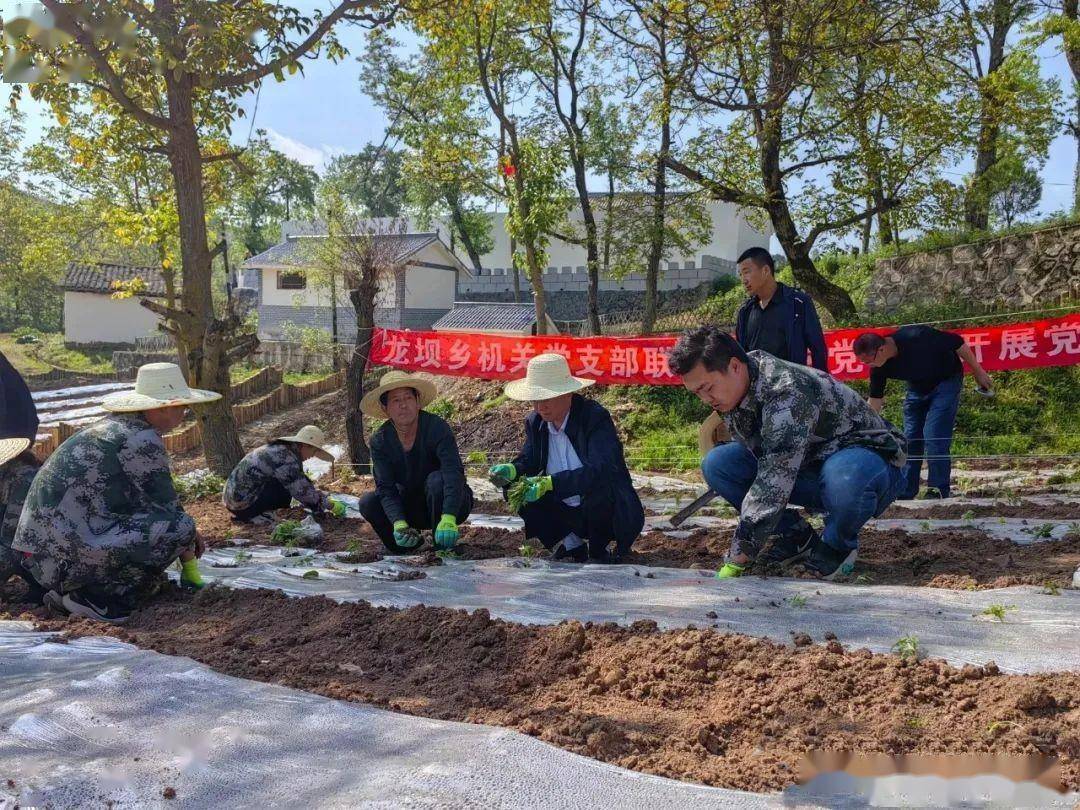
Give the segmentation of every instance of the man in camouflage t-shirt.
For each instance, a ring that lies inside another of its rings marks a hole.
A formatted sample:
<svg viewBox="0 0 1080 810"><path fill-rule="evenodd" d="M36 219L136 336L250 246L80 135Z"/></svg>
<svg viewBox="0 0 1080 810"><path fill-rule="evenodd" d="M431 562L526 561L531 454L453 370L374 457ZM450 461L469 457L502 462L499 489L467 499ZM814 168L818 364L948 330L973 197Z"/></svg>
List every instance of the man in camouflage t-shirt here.
<svg viewBox="0 0 1080 810"><path fill-rule="evenodd" d="M822 371L786 362L760 351L744 352L729 335L710 325L684 334L670 355L669 367L683 378L683 384L724 417L734 441L713 447L701 464L709 486L741 513L721 577L737 576L764 551L763 562L788 565L806 557L805 569L826 579L851 572L857 556L859 530L870 519L882 513L903 489L906 452L904 435L877 413L854 391ZM799 514L788 508L789 503L825 513L825 528L820 538Z"/></svg>
<svg viewBox="0 0 1080 810"><path fill-rule="evenodd" d="M52 608L100 621L123 622L139 598L157 589L166 567L179 558L183 564L180 583L195 587L203 585L195 560L204 550L193 520L182 508L173 485L170 467L162 436L180 425L189 404L208 402L220 395L188 388L176 364L150 364L140 369L135 391L112 393L101 403L112 414L70 437L45 461L29 490L12 548L29 555L23 563L37 582L48 591L45 601Z"/></svg>

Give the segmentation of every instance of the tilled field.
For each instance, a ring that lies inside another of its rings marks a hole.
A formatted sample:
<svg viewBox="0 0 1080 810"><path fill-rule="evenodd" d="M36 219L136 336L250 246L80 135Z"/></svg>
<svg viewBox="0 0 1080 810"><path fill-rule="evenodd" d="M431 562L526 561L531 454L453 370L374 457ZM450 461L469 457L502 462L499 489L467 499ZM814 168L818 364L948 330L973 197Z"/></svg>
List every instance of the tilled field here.
<svg viewBox="0 0 1080 810"><path fill-rule="evenodd" d="M1002 675L993 663L955 668L933 659L917 662L845 648L843 639L796 637L794 648L745 636L693 629L659 632L653 622L637 622L629 628L571 622L553 626L527 626L490 619L486 611L467 612L441 608L378 609L364 602L340 604L321 597L291 598L275 591L213 589L193 597L171 590L137 613L126 628L110 628L80 620L39 619L39 626L72 636L106 634L170 655L186 655L230 675L291 686L338 699L358 701L418 715L510 727L577 753L636 770L708 784L757 791L775 791L793 783L801 753L819 749L899 754L912 752L1029 754L1038 752L1060 756L1064 783L1070 789L1080 788L1080 674Z"/></svg>

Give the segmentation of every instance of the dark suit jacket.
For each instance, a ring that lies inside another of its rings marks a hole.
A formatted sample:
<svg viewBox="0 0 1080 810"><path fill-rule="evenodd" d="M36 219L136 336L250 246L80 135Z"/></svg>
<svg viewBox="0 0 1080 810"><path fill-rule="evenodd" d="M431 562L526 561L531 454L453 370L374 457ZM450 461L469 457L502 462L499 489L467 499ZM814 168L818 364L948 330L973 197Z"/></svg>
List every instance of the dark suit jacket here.
<svg viewBox="0 0 1080 810"><path fill-rule="evenodd" d="M591 492L594 502L603 501L609 493L613 503L614 539L621 546L634 541L644 525L644 509L634 488L626 465L622 446L610 415L604 406L575 393L566 426L566 432L583 466L576 470L560 472L552 476L553 493L559 500L578 495L587 509ZM518 475L536 476L544 474L548 457L549 433L546 424L534 411L526 418L525 429L526 438L523 450L513 461Z"/></svg>
<svg viewBox="0 0 1080 810"><path fill-rule="evenodd" d="M788 326L788 356L779 358L802 365L806 365L807 351L811 353L812 367L828 372L828 357L821 324L811 297L805 293L793 289L782 283L778 283L776 295L782 296L781 301L786 310L784 321ZM751 308L758 305L757 296L751 296L739 309L736 320L736 341L746 350L751 349L746 344L748 322Z"/></svg>

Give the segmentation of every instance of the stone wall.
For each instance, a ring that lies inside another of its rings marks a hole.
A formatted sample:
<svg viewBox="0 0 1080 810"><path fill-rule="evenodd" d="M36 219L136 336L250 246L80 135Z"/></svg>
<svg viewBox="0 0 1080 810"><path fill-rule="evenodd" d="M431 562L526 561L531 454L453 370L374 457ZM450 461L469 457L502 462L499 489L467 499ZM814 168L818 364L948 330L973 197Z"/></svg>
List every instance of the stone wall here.
<svg viewBox="0 0 1080 810"><path fill-rule="evenodd" d="M1080 299L1080 225L1073 224L931 251L878 260L868 292L866 305L868 310L886 313L911 304L929 304L954 301L984 305L1049 306L1061 301Z"/></svg>

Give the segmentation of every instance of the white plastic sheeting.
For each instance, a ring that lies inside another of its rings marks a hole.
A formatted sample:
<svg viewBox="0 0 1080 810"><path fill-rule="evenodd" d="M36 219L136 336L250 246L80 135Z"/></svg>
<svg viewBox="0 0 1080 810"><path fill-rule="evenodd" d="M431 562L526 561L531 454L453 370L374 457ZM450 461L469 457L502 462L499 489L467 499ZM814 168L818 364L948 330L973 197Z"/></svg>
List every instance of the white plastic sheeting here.
<svg viewBox="0 0 1080 810"><path fill-rule="evenodd" d="M46 390L32 393L32 399L36 402L42 402L55 399L60 399L91 395L102 395L106 393L121 390L134 389L134 382L118 382Z"/></svg>
<svg viewBox="0 0 1080 810"><path fill-rule="evenodd" d="M1060 539L1069 533L1080 530L1080 521L1042 520L1035 518L1001 518L985 517L968 519L937 519L929 520L907 519L880 519L870 521L867 526L874 529L900 529L912 533L961 529L971 529L980 530L993 537L1011 541L1019 545L1027 545L1053 539Z"/></svg>
<svg viewBox="0 0 1080 810"><path fill-rule="evenodd" d="M395 573L414 569L393 558L365 565L348 565L333 555L265 547L209 550L199 565L205 576L232 587L275 588L292 595L323 595L339 601L366 600L377 605L404 607L417 604L468 609L487 608L493 616L512 621L541 624L573 619L623 623L650 618L663 627L703 626L790 642L792 632L806 632L820 642L827 631L835 633L843 644L885 653L903 636L916 635L925 655L944 658L955 664L996 662L1002 670L1013 672L1080 670L1080 592L1067 590L1054 597L1030 586L970 592L894 586L845 585L793 579L752 577L720 581L709 571L628 566L578 565L519 558L455 562L425 568L423 579L397 581ZM1014 606L1001 622L982 613L993 604ZM800 607L790 604L796 594L806 599Z"/></svg>
<svg viewBox="0 0 1080 810"><path fill-rule="evenodd" d="M0 761L4 778L0 783L0 808L19 806L91 807L104 806L218 808L222 807L513 808L762 808L780 805L780 798L711 788L631 772L557 749L530 737L502 729L418 718L221 675L189 659L160 655L103 637L58 644L20 622L0 622ZM175 802L162 798L167 787L175 790Z"/></svg>

